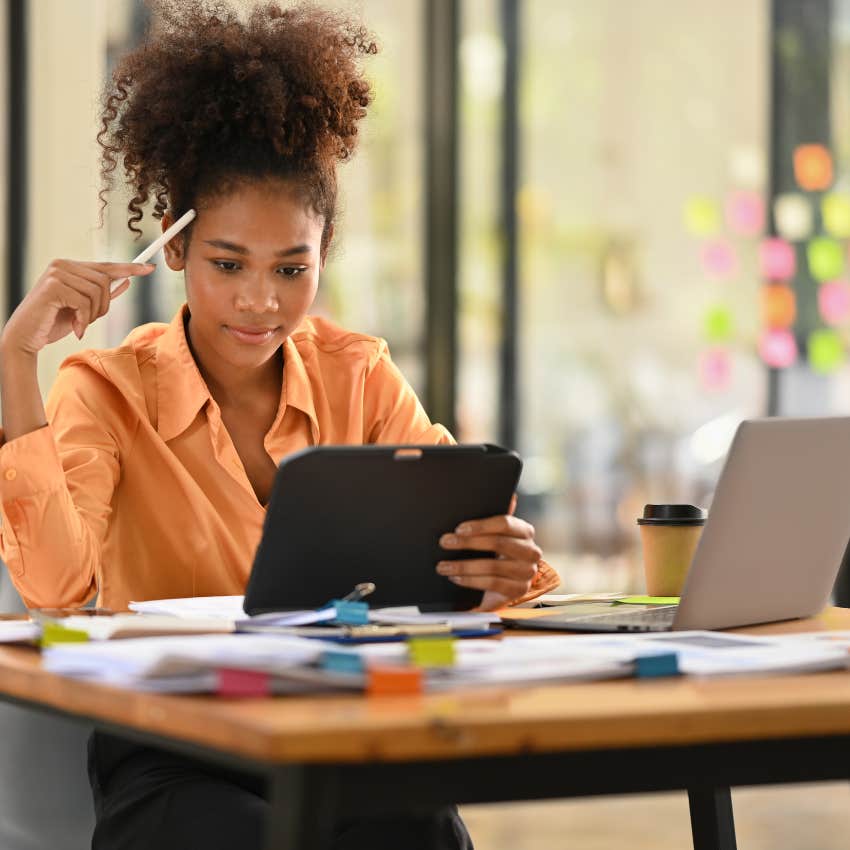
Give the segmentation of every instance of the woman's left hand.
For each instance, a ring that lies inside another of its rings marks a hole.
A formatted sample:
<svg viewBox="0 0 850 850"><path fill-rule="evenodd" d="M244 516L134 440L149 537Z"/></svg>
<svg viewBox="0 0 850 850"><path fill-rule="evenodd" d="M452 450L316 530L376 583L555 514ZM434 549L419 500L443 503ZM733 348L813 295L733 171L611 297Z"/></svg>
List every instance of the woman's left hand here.
<svg viewBox="0 0 850 850"><path fill-rule="evenodd" d="M495 553L496 557L465 560L442 560L437 565L437 572L460 586L483 590L484 595L478 610L493 610L528 592L535 576L543 553L534 540L535 529L527 522L512 515L516 504L514 495L508 514L463 522L453 532L440 537L440 546L447 550L479 550Z"/></svg>

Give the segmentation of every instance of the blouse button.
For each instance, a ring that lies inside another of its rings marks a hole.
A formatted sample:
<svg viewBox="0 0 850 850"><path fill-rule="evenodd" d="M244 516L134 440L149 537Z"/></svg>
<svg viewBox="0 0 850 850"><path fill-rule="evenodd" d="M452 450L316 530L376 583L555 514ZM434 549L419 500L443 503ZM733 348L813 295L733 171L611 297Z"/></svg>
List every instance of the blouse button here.
<svg viewBox="0 0 850 850"><path fill-rule="evenodd" d="M17 473L16 469L10 468L5 471L5 479L8 481L12 481L16 479Z"/></svg>

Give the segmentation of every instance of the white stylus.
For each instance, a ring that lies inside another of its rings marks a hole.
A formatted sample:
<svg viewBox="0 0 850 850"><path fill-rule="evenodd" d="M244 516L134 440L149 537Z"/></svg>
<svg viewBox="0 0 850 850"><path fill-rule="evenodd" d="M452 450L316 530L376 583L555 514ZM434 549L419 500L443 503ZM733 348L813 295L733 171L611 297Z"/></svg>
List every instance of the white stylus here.
<svg viewBox="0 0 850 850"><path fill-rule="evenodd" d="M133 263L145 263L151 258L167 243L184 228L196 217L196 213L194 209L190 209L169 227L153 242L132 260ZM127 278L123 278L115 281L111 285L111 292L114 292Z"/></svg>

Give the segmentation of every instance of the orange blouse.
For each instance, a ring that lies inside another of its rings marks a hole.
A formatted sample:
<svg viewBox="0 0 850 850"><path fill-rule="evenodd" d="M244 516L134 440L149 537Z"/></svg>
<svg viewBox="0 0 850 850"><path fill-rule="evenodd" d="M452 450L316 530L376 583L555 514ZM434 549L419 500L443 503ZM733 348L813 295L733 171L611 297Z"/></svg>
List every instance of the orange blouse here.
<svg viewBox="0 0 850 850"><path fill-rule="evenodd" d="M265 515L185 338L185 305L170 323L139 326L116 349L83 351L64 361L47 401L48 426L0 445L0 553L20 594L30 607L77 606L99 593L99 605L123 611L131 600L244 593ZM384 340L344 330L324 319L310 317L284 342L282 391L277 415L263 442L274 463L293 452L316 444L437 444L454 442L444 427L431 423L414 393L392 361ZM531 597L557 586L558 575L542 561Z"/></svg>

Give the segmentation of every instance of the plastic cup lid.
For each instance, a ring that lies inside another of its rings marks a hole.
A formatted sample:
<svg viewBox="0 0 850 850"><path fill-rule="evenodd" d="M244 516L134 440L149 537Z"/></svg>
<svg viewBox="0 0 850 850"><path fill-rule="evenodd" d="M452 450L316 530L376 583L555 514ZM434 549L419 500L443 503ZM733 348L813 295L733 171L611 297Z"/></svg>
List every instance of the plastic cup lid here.
<svg viewBox="0 0 850 850"><path fill-rule="evenodd" d="M700 507L688 504L648 504L644 506L643 516L637 519L638 525L681 525L685 526L704 525L707 517L707 511Z"/></svg>

